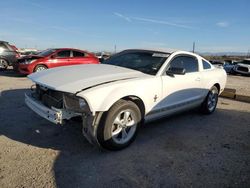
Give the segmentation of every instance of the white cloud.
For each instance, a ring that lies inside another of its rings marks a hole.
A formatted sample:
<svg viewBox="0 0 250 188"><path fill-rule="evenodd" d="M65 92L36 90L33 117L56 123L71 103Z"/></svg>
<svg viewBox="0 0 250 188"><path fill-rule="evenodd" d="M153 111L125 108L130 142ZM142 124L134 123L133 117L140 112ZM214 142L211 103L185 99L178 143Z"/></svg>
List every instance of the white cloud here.
<svg viewBox="0 0 250 188"><path fill-rule="evenodd" d="M124 16L123 14L116 12L112 13L116 16L121 18L127 21L127 22L138 21L143 22L156 24L167 25L169 26L182 28L189 29L195 29L192 27L187 25L181 24L174 22L172 22L160 20L153 19L140 17L132 17Z"/></svg>
<svg viewBox="0 0 250 188"><path fill-rule="evenodd" d="M227 22L218 22L215 24L219 27L223 27L224 28L229 26L229 23Z"/></svg>
<svg viewBox="0 0 250 188"><path fill-rule="evenodd" d="M128 17L116 12L114 12L114 16L115 15L127 21L127 22L131 22L131 19Z"/></svg>
<svg viewBox="0 0 250 188"><path fill-rule="evenodd" d="M158 24L167 25L171 26L184 28L188 29L192 29L194 28L187 25L179 24L172 22L165 21L152 19L137 17L132 17L132 19L140 21L153 23Z"/></svg>

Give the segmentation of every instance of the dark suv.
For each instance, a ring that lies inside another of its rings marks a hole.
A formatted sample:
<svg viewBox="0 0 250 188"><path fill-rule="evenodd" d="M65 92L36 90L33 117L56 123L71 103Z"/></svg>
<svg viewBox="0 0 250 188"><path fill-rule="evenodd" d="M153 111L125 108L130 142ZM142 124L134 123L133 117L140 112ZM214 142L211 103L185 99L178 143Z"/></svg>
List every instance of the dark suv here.
<svg viewBox="0 0 250 188"><path fill-rule="evenodd" d="M8 66L12 66L13 64L17 62L18 53L17 52L8 42L4 41L0 41L0 69L5 69L3 70L7 69Z"/></svg>

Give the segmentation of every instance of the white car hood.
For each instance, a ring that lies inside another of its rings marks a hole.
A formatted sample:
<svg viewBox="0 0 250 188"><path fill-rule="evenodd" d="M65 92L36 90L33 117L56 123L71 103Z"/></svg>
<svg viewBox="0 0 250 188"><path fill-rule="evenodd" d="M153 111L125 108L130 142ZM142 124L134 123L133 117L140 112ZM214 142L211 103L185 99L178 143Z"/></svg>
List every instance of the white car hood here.
<svg viewBox="0 0 250 188"><path fill-rule="evenodd" d="M37 72L39 73L34 73L28 76L29 79L38 84L43 86L54 90L67 92L71 93L75 93L84 89L85 89L103 84L121 80L136 78L146 76L144 73L137 71L121 67L111 65L101 64L88 64L86 65L81 65L67 66L49 69L45 71Z"/></svg>

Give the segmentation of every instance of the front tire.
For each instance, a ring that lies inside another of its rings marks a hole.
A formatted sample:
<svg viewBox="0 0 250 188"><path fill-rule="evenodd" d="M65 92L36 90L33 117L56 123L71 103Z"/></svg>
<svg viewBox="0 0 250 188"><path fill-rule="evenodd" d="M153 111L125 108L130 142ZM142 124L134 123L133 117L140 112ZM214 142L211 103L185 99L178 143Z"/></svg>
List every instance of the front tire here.
<svg viewBox="0 0 250 188"><path fill-rule="evenodd" d="M215 86L213 86L208 93L206 98L202 104L201 107L201 112L205 114L210 114L214 112L216 108L218 100L218 88Z"/></svg>
<svg viewBox="0 0 250 188"><path fill-rule="evenodd" d="M136 104L131 101L119 100L120 101L116 102L104 116L101 121L98 127L97 132L97 139L99 143L103 148L111 150L119 150L124 148L130 145L135 139L142 119L140 110Z"/></svg>

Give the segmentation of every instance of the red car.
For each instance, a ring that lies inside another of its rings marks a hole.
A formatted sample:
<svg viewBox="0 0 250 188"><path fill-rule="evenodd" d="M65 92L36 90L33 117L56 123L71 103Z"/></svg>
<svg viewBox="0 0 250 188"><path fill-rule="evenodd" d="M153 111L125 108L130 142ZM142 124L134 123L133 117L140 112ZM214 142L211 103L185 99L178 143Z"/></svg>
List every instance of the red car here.
<svg viewBox="0 0 250 188"><path fill-rule="evenodd" d="M66 48L62 48L58 49L50 49L43 51L37 55L30 55L19 59L17 64L17 68L20 73L28 75L29 74L40 71L50 68L54 68L54 67L71 65L84 64L98 64L99 62L98 58L93 54L88 52L76 49Z"/></svg>

